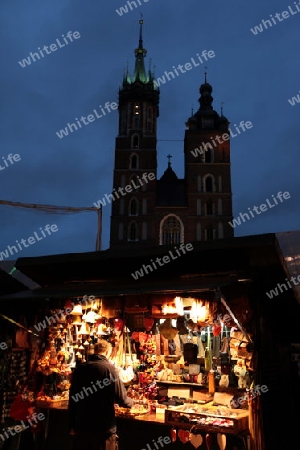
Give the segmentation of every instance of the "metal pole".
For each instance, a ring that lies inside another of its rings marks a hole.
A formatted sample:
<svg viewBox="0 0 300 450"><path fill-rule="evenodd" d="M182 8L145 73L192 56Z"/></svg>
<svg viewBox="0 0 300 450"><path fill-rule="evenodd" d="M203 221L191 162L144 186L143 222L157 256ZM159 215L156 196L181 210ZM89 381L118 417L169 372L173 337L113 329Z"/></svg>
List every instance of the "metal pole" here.
<svg viewBox="0 0 300 450"><path fill-rule="evenodd" d="M250 343L254 343L253 342L251 338L239 322L228 305L222 293L219 291L220 300L225 307L241 332L243 333Z"/></svg>
<svg viewBox="0 0 300 450"><path fill-rule="evenodd" d="M101 246L102 228L102 204L100 208L98 208L97 215L98 220L97 229L96 247L96 251L101 251Z"/></svg>

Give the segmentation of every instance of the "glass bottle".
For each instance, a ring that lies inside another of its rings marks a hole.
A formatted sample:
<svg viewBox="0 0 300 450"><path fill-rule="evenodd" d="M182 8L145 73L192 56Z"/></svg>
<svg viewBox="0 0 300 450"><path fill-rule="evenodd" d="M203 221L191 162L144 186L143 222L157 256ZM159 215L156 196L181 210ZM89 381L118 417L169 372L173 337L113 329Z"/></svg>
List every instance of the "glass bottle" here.
<svg viewBox="0 0 300 450"><path fill-rule="evenodd" d="M211 369L208 374L208 390L210 394L214 394L215 392L215 374L213 369Z"/></svg>
<svg viewBox="0 0 300 450"><path fill-rule="evenodd" d="M211 357L211 353L209 347L206 347L205 350L205 360L204 358L205 364L205 369L206 371L210 371L212 366L211 365L212 358Z"/></svg>

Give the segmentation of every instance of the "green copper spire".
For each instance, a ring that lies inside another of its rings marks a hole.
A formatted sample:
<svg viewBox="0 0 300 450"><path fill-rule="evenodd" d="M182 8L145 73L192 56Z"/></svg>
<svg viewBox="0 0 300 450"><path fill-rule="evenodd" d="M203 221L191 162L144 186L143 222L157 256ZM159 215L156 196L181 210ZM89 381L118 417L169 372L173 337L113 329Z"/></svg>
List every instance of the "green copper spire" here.
<svg viewBox="0 0 300 450"><path fill-rule="evenodd" d="M129 76L128 61L125 69L124 67L123 80L123 87L127 86L126 85L131 83L130 74Z"/></svg>
<svg viewBox="0 0 300 450"><path fill-rule="evenodd" d="M144 83L148 83L148 77L147 77L145 68L144 59L147 53L147 50L143 48L143 40L142 35L143 19L139 20L140 28L139 45L135 52L136 59L135 66L134 74L132 78L132 82L139 80L140 81Z"/></svg>

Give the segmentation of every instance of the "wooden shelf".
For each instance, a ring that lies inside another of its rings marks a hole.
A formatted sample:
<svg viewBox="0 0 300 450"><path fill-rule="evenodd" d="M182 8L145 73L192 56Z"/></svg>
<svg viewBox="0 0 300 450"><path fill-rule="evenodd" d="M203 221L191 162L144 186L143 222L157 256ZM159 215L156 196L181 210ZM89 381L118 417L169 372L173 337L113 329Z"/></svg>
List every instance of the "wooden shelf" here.
<svg viewBox="0 0 300 450"><path fill-rule="evenodd" d="M202 385L198 383L186 382L167 381L156 380L155 381L156 383L167 384L174 385L185 386L189 386L205 388L207 389L207 386Z"/></svg>
<svg viewBox="0 0 300 450"><path fill-rule="evenodd" d="M166 381L154 380L157 384L175 385L180 386L185 386L192 387L196 388L197 387L208 390L208 386L202 385L197 383L187 382ZM227 387L227 388L216 386L215 391L216 392L222 392L227 393L233 395L239 395L244 394L246 390L244 388L232 387Z"/></svg>

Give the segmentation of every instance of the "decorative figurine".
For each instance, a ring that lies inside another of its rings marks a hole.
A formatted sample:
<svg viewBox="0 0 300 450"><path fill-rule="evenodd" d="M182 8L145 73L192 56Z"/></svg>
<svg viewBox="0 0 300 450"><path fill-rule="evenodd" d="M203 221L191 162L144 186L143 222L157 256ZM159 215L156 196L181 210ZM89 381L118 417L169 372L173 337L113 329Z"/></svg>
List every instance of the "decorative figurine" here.
<svg viewBox="0 0 300 450"><path fill-rule="evenodd" d="M243 359L239 359L234 367L234 373L238 378L238 388L246 388L247 386L247 378L246 376L247 370Z"/></svg>

